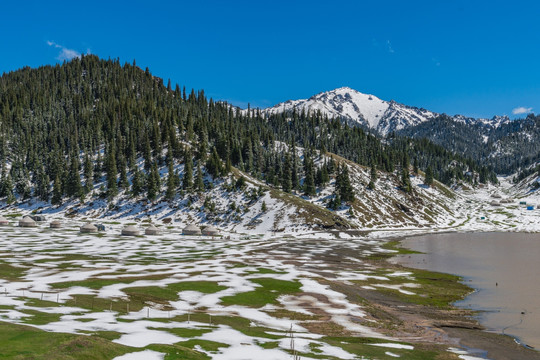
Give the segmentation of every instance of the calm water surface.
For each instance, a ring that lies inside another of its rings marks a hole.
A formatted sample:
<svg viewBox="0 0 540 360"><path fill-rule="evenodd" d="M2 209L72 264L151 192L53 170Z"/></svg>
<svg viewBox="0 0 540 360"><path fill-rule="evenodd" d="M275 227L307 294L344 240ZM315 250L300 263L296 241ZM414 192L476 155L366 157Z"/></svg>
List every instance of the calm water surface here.
<svg viewBox="0 0 540 360"><path fill-rule="evenodd" d="M463 233L459 234L436 234L409 238L403 241L404 247L425 253L423 254L399 255L394 261L406 266L459 275L464 277L466 283L477 290L462 301L458 302L457 306L480 310L479 321L490 331L508 334L518 338L521 342L540 350L540 234L508 233Z"/></svg>

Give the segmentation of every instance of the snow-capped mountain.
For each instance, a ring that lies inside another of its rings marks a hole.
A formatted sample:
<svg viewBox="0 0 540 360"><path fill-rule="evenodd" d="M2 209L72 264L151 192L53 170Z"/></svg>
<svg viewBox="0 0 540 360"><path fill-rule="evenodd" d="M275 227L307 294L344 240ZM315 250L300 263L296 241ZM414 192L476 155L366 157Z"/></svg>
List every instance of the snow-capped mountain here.
<svg viewBox="0 0 540 360"><path fill-rule="evenodd" d="M290 100L262 110L262 113L268 115L280 113L290 113L294 110L299 113L303 111L313 113L319 111L329 117L339 118L351 125L360 125L374 130L383 135L396 131L415 126L433 119L440 115L440 114L421 108L401 104L394 101L386 101L370 94L365 94L348 87L343 87L334 90L320 93L313 96L308 99ZM467 124L481 123L489 127L497 127L506 122L511 121L506 117L495 117L491 119L477 119L456 115L453 120Z"/></svg>

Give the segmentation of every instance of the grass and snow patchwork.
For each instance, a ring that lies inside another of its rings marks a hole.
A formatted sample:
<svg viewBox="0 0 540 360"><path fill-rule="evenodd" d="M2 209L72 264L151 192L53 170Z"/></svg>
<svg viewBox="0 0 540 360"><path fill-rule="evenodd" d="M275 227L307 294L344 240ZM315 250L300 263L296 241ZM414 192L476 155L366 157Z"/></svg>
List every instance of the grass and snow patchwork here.
<svg viewBox="0 0 540 360"><path fill-rule="evenodd" d="M391 339L358 322L365 316L361 306L348 300L346 296L324 284L327 279L364 279L374 276L358 260L350 262L356 266L336 273L326 270L323 262L315 256L331 256L336 243L361 253L370 248L370 240L350 239L317 240L316 245L310 240L284 238L271 240L256 238L207 239L203 237L184 237L173 227L157 238L123 238L109 232L99 236L78 234L76 223L68 223L66 228L56 233L41 228L31 231L14 228L0 228L0 241L2 261L0 268L0 286L4 293L0 298L0 319L11 324L27 324L45 331L97 336L122 346L124 359L147 356L159 358L172 351L191 351L218 359L234 359L243 353L256 354L259 359L283 359L291 355L291 335L295 340L295 350L308 360L312 354L330 359L356 359L358 354L335 343L326 343L323 329L329 323L335 324L332 329L362 337ZM109 225L114 229L120 229L123 223Z"/></svg>

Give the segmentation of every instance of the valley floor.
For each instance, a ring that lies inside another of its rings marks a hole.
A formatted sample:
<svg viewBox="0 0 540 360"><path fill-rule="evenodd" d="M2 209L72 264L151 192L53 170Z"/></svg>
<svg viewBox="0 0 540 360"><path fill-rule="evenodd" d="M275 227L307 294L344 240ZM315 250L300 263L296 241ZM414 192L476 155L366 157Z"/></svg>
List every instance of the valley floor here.
<svg viewBox="0 0 540 360"><path fill-rule="evenodd" d="M119 235L121 228L129 222L106 222L106 233L82 235L78 231L81 221L64 221L64 228L54 231L45 224L29 229L10 226L0 228L0 354L9 358L24 358L24 354L44 358L102 358L133 359L209 359L288 359L294 356L303 359L380 359L401 357L408 359L474 359L474 353L460 347L458 340L466 330L478 333L478 324L467 318L468 312L447 306L470 291L453 276L400 268L384 260L396 251L387 240L381 240L382 232L360 236L357 231L268 238L250 235L231 235L216 238L183 236L177 226L161 226L163 234L158 236L124 237ZM516 351L526 351L497 338L483 341L484 348L501 346ZM480 337L467 335L469 340Z"/></svg>

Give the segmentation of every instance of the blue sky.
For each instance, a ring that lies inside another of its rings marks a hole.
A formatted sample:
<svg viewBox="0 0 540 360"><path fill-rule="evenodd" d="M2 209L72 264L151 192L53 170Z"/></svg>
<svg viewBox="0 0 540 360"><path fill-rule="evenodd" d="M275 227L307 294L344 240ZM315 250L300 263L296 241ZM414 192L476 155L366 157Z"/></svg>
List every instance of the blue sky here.
<svg viewBox="0 0 540 360"><path fill-rule="evenodd" d="M193 1L134 1L124 2L106 1L82 2L2 1L2 20L0 24L0 72L15 70L27 65L34 67L58 62L88 52L104 58L120 58L121 62L136 60L138 66L150 68L153 74L188 88L202 89L214 99L223 99L240 106L266 107L288 99L304 98L345 85L382 98L441 112L481 117L506 114L514 118L513 112L523 113L540 111L540 31L537 24L540 17L540 1L341 1L334 4L328 1Z"/></svg>

